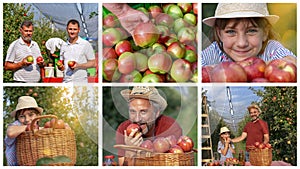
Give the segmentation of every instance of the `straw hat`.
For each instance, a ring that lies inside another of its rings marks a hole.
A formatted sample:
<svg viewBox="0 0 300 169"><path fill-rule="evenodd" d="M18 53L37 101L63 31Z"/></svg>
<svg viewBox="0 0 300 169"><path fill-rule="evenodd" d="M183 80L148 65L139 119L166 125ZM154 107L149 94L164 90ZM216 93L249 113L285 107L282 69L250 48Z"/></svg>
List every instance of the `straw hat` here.
<svg viewBox="0 0 300 169"><path fill-rule="evenodd" d="M128 102L133 99L135 98L144 99L150 100L159 104L160 106L160 110L162 111L167 107L167 103L165 99L160 95L158 91L155 87L151 87L145 86L144 87L138 86L134 86L132 90L128 89L123 90L122 89L121 94L126 101Z"/></svg>
<svg viewBox="0 0 300 169"><path fill-rule="evenodd" d="M38 106L36 101L33 97L27 96L21 96L20 98L19 96L17 107L16 105L16 110L12 111L11 114L12 117L15 117L17 111L20 110L28 108L35 108L38 112L42 113L43 111L43 109L42 108Z"/></svg>
<svg viewBox="0 0 300 169"><path fill-rule="evenodd" d="M219 136L220 134L221 136L221 134L226 132L230 132L230 130L226 127L222 127L220 130Z"/></svg>
<svg viewBox="0 0 300 169"><path fill-rule="evenodd" d="M258 17L263 17L267 19L272 25L276 23L278 21L279 17L280 16L274 15L269 15L269 14L266 3L219 3L215 11L215 16L203 19L203 22L212 28L215 24L215 20L218 18L239 18Z"/></svg>
<svg viewBox="0 0 300 169"><path fill-rule="evenodd" d="M261 112L261 110L259 106L255 104L251 104L251 105L247 107L247 108L250 113L250 109L253 108L257 109L260 114Z"/></svg>

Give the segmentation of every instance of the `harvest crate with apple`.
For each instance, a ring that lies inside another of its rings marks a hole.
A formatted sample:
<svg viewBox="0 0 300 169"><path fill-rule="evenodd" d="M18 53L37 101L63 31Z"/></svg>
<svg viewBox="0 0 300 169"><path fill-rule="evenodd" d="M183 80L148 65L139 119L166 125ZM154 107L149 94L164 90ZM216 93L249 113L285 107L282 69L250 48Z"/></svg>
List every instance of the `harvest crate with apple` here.
<svg viewBox="0 0 300 169"><path fill-rule="evenodd" d="M102 41L103 43L103 68L102 73L104 82L140 82L144 83L157 82L197 82L198 73L197 68L198 55L197 50L197 20L198 8L197 3L174 3L152 4L141 4L137 4L135 9L141 11L149 18L149 22L145 23L140 23L134 28L133 32L128 32L124 29L115 15L104 8Z"/></svg>
<svg viewBox="0 0 300 169"><path fill-rule="evenodd" d="M64 122L53 115L44 115L35 118L30 125L26 129L26 131L21 134L17 137L17 144L16 149L17 155L17 159L20 166L33 166L37 165L58 166L71 166L75 165L76 161L76 144L75 135L74 131L70 129L66 129ZM51 121L45 123L43 129L35 125L37 121L46 118L51 118Z"/></svg>
<svg viewBox="0 0 300 169"><path fill-rule="evenodd" d="M142 144L138 148L137 146L119 145L113 146L116 148L123 149L127 151L132 151L136 152L136 156L133 159L133 164L131 165L138 166L191 166L195 165L195 161L194 156L197 151L194 147L194 142L190 137L186 136L182 136L176 139L174 135L171 135L167 137L157 137L153 142L149 140L144 140Z"/></svg>
<svg viewBox="0 0 300 169"><path fill-rule="evenodd" d="M255 142L254 146L248 147L250 149L249 156L251 165L258 166L270 166L272 162L272 145L268 143L267 144L256 142Z"/></svg>

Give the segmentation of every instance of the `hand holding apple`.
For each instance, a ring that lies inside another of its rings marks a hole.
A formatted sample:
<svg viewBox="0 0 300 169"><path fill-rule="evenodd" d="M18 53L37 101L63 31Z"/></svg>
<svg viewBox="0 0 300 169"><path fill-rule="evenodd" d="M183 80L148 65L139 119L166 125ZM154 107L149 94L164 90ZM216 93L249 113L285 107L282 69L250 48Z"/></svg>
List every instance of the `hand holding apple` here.
<svg viewBox="0 0 300 169"><path fill-rule="evenodd" d="M73 61L71 60L69 61L68 62L68 66L72 69L74 69L77 63L75 62L77 61Z"/></svg>

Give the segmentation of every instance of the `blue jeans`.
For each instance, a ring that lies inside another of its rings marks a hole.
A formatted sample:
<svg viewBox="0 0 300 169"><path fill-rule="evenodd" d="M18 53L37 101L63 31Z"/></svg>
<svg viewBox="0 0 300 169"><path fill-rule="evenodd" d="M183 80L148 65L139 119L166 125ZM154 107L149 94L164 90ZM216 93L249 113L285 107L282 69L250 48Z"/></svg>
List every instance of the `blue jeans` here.
<svg viewBox="0 0 300 169"><path fill-rule="evenodd" d="M245 153L245 161L248 162L249 162L249 152L247 150Z"/></svg>

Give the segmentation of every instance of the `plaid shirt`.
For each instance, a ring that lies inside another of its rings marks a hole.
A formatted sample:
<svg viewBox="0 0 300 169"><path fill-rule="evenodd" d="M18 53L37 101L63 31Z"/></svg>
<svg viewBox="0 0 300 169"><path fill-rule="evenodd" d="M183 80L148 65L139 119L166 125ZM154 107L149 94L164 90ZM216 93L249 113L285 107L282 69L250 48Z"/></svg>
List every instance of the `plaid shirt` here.
<svg viewBox="0 0 300 169"><path fill-rule="evenodd" d="M9 138L6 134L5 140L4 140L6 148L5 152L7 161L7 165L12 166L18 166L18 163L16 153L16 140L18 139L14 138ZM22 124L17 120L12 123L8 125L10 126L21 126Z"/></svg>

